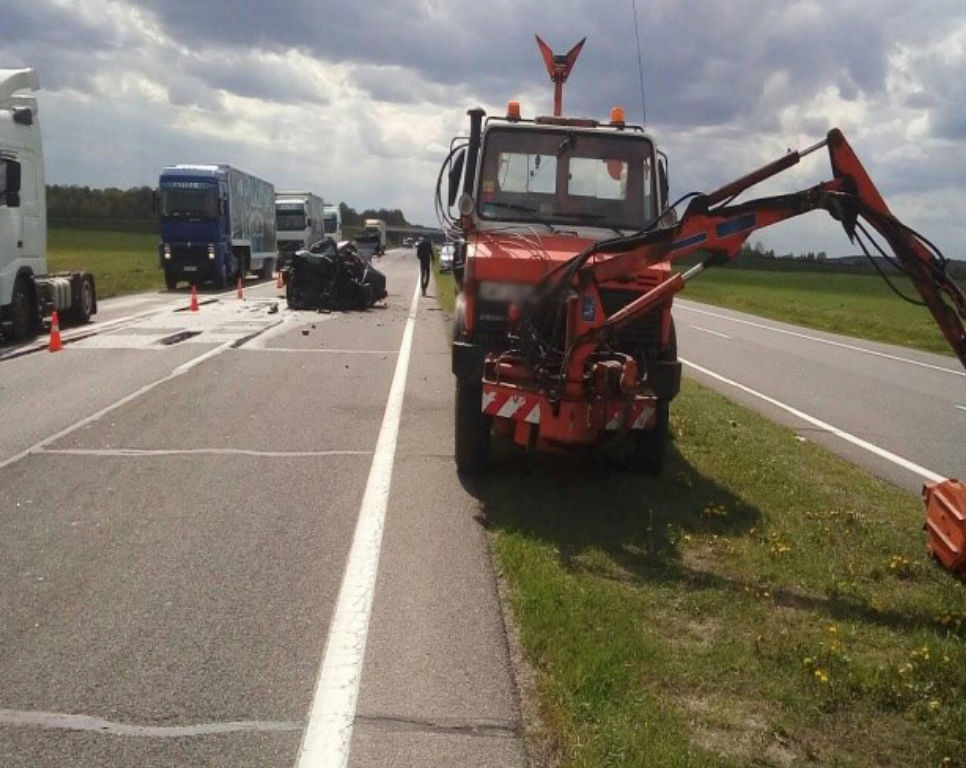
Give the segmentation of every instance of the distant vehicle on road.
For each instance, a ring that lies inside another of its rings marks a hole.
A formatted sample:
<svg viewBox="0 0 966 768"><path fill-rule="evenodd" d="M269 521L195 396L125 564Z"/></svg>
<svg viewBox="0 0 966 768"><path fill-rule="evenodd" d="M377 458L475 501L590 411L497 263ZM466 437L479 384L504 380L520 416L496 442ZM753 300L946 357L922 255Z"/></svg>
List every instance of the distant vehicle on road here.
<svg viewBox="0 0 966 768"><path fill-rule="evenodd" d="M282 266L289 261L295 251L305 249L324 236L324 203L321 197L309 192L282 191L275 194L275 209L278 252L278 265Z"/></svg>
<svg viewBox="0 0 966 768"><path fill-rule="evenodd" d="M43 319L55 310L67 320L85 324L97 310L94 277L87 272L63 272L46 276L47 229L44 166L37 102L34 97L22 92L39 90L39 80L34 69L0 70L0 331L6 340L18 341L26 339L41 329Z"/></svg>
<svg viewBox="0 0 966 768"><path fill-rule="evenodd" d="M441 246L439 257L439 268L441 273L446 273L451 272L453 268L455 248L453 243L447 242Z"/></svg>
<svg viewBox="0 0 966 768"><path fill-rule="evenodd" d="M364 227L362 231L356 238L357 247L361 256L367 259L373 256L380 256L385 253L386 245L386 226L385 221L378 219L366 219L364 222Z"/></svg>
<svg viewBox="0 0 966 768"><path fill-rule="evenodd" d="M342 228L342 221L340 207L337 205L326 205L324 208L324 236L330 238L337 243L343 241Z"/></svg>
<svg viewBox="0 0 966 768"><path fill-rule="evenodd" d="M176 165L163 168L159 181L160 246L159 259L168 289L173 289L180 279L196 284L209 280L221 289L250 271L258 272L264 279L272 276L277 258L275 196L274 185L225 164L212 165Z"/></svg>

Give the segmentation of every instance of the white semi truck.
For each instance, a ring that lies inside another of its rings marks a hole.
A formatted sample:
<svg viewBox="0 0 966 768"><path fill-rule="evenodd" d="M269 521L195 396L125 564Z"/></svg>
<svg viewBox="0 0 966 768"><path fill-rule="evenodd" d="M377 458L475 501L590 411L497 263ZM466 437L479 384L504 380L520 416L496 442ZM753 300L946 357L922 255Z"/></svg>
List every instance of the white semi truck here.
<svg viewBox="0 0 966 768"><path fill-rule="evenodd" d="M356 244L361 255L365 258L384 255L386 248L386 224L384 220L378 219L365 219L363 229L356 238Z"/></svg>
<svg viewBox="0 0 966 768"><path fill-rule="evenodd" d="M277 239L280 267L287 265L295 251L307 249L325 236L325 206L322 198L310 192L281 191L276 193L275 204Z"/></svg>
<svg viewBox="0 0 966 768"><path fill-rule="evenodd" d="M92 275L84 272L64 272L46 275L47 240L45 176L37 100L29 93L39 89L39 79L33 69L0 70L0 334L7 340L23 340L38 332L44 319L56 310L65 320L85 324L96 311L95 281Z"/></svg>
<svg viewBox="0 0 966 768"><path fill-rule="evenodd" d="M326 205L324 208L324 234L338 243L343 240L341 211L339 205Z"/></svg>

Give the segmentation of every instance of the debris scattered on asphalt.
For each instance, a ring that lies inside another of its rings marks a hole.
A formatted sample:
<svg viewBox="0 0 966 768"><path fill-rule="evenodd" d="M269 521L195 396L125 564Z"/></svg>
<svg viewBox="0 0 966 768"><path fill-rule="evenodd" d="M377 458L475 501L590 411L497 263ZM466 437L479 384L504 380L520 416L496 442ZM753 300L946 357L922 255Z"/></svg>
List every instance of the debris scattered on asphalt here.
<svg viewBox="0 0 966 768"><path fill-rule="evenodd" d="M303 336L308 336L310 332L308 329L303 329L301 332Z"/></svg>

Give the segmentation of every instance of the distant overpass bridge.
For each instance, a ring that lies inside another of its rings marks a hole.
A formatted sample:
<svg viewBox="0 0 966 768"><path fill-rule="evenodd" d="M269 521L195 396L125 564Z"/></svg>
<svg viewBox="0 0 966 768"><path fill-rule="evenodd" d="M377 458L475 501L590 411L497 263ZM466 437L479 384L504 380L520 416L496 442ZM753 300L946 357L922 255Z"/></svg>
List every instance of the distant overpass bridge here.
<svg viewBox="0 0 966 768"><path fill-rule="evenodd" d="M427 235L436 244L445 242L445 236L442 230L438 228L415 226L407 226L387 225L387 243L391 246L397 246L407 237L420 238ZM351 239L361 230L362 226L347 226L343 228L345 237Z"/></svg>

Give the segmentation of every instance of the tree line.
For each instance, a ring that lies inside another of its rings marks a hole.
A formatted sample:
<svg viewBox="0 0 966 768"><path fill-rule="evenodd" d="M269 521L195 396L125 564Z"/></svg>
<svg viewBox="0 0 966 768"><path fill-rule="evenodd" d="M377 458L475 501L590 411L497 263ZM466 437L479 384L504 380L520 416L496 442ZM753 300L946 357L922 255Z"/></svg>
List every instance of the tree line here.
<svg viewBox="0 0 966 768"><path fill-rule="evenodd" d="M142 222L156 218L154 208L154 189L146 185L127 189L109 188L102 189L73 185L47 185L47 205L48 217L55 220L100 220ZM366 218L377 218L385 220L388 226L409 226L402 209L366 209L360 212L342 201L340 208L344 226L361 226Z"/></svg>

